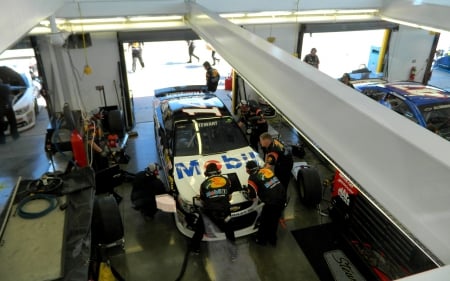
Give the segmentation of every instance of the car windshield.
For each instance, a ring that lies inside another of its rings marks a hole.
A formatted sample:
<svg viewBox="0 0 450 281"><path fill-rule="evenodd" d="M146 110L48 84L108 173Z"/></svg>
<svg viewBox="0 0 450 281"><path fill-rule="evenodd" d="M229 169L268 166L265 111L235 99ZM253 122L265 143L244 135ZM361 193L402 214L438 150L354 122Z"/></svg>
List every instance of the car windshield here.
<svg viewBox="0 0 450 281"><path fill-rule="evenodd" d="M245 136L232 117L213 118L205 118L193 120L188 120L177 122L175 125L175 144L174 151L176 156L203 155L212 154L216 154L248 146L248 142Z"/></svg>
<svg viewBox="0 0 450 281"><path fill-rule="evenodd" d="M446 102L448 103L443 103L431 105L427 105L419 107L420 110L429 129L437 133L446 139L450 141L450 102Z"/></svg>

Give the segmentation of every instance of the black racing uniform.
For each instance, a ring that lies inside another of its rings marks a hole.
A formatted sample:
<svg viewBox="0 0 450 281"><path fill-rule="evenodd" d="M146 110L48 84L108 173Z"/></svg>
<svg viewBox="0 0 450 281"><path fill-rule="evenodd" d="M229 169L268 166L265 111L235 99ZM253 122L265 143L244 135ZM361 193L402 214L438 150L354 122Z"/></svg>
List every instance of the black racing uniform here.
<svg viewBox="0 0 450 281"><path fill-rule="evenodd" d="M140 211L143 215L148 217L152 217L156 214L157 210L155 195L163 194L167 192L163 182L155 175L146 171L141 171L136 174L132 184L132 189L130 198L134 208Z"/></svg>
<svg viewBox="0 0 450 281"><path fill-rule="evenodd" d="M11 99L11 91L8 85L0 83L0 143L5 143L5 136L4 131L7 125L4 121L5 116L8 121L10 133L13 138L16 139L19 137L17 126L17 122Z"/></svg>
<svg viewBox="0 0 450 281"><path fill-rule="evenodd" d="M215 92L217 89L220 78L220 74L219 73L215 68L209 67L206 71L206 82L207 88L209 92Z"/></svg>
<svg viewBox="0 0 450 281"><path fill-rule="evenodd" d="M291 153L286 149L285 145L278 140L274 139L272 143L265 150L265 163L271 165L269 166L274 166L274 170L275 174L278 178L283 186L287 189L290 181L291 175L291 171L293 167L293 158Z"/></svg>
<svg viewBox="0 0 450 281"><path fill-rule="evenodd" d="M271 169L267 168L262 168L250 174L248 182L250 189L250 197L255 197L257 194L261 201L265 203L262 210L259 228L257 234L258 243L264 244L268 242L273 245L276 245L277 239L277 231L279 219L281 218L286 201L286 190L282 185Z"/></svg>
<svg viewBox="0 0 450 281"><path fill-rule="evenodd" d="M229 195L230 197L231 184L230 180L226 177L222 175L214 175L209 177L201 184L200 191L200 198L203 203L202 211L204 215L208 216L214 224L218 226L220 230L224 232L228 240L234 243L235 239L234 231L227 222L231 213L230 208ZM191 246L193 250L198 250L204 233L204 222L200 215L197 223Z"/></svg>
<svg viewBox="0 0 450 281"><path fill-rule="evenodd" d="M259 148L258 146L259 140L260 135L263 133L268 131L268 124L261 109L258 108L254 110L251 110L242 117L239 121L245 124L246 124L246 126L251 128L251 131L249 139L250 144L253 149L258 152Z"/></svg>

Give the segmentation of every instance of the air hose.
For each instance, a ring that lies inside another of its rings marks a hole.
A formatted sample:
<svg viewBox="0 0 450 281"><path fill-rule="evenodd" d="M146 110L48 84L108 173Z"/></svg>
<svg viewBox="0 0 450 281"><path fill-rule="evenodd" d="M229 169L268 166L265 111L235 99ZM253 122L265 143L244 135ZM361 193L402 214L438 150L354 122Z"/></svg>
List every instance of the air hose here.
<svg viewBox="0 0 450 281"><path fill-rule="evenodd" d="M36 195L31 195L26 197L20 201L17 208L17 212L20 217L27 219L33 219L41 217L46 215L56 208L58 204L58 201L56 197L57 196L45 194L34 194ZM29 212L24 210L24 207L30 202L34 200L40 200L45 200L49 203L48 204L47 208L37 212Z"/></svg>

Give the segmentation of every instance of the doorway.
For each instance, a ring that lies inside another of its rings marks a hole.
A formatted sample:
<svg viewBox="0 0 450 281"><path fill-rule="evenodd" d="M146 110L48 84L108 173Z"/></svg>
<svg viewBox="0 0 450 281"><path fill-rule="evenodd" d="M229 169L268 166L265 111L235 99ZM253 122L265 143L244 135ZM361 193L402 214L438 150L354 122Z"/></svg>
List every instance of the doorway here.
<svg viewBox="0 0 450 281"><path fill-rule="evenodd" d="M136 123L148 122L152 121L153 115L153 105L154 90L156 89L174 86L193 85L205 85L205 71L203 67L203 62L208 61L212 64L212 53L210 48L205 41L199 39L194 40L195 48L194 53L199 59L193 57L191 63L188 63L189 59L188 45L186 40L167 41L142 41L142 55L144 66L143 68L138 61L134 72L132 70L132 52L129 43L123 43L127 82L130 95L133 101L135 118ZM214 66L219 72L221 76L218 89L224 89L224 79L231 74L231 67L218 53L214 56L220 60Z"/></svg>

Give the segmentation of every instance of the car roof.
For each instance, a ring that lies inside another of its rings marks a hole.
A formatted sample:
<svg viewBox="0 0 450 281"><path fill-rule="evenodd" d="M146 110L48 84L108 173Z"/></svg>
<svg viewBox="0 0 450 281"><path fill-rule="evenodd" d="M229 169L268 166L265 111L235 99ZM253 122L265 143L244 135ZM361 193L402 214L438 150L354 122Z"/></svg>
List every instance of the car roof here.
<svg viewBox="0 0 450 281"><path fill-rule="evenodd" d="M223 102L215 95L207 92L202 92L203 88L197 88L194 86L187 86L183 87L173 87L155 90L155 96L159 101L159 105L164 114L167 114L175 119L196 118L200 116L204 117L209 116L231 116L230 112Z"/></svg>
<svg viewBox="0 0 450 281"><path fill-rule="evenodd" d="M386 88L390 91L394 92L406 99L410 101L418 106L423 105L440 103L445 102L450 102L450 92L444 90L440 88L428 85L424 85L416 82L390 82L390 83L371 85L366 85L368 88L373 86ZM361 87L365 89L365 86Z"/></svg>

